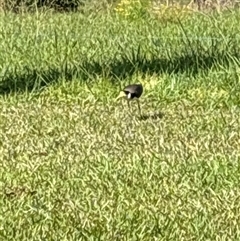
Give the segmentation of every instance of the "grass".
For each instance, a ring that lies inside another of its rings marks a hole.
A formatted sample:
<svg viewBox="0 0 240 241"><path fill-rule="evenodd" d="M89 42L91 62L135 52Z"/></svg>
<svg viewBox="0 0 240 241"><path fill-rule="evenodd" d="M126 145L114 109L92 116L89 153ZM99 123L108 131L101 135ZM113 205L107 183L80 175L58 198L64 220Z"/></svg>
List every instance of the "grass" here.
<svg viewBox="0 0 240 241"><path fill-rule="evenodd" d="M196 13L189 14L180 21L169 21L151 16L132 20L115 14L101 13L93 15L40 13L36 15L14 15L8 14L0 16L1 44L0 119L0 179L1 189L0 212L0 236L5 240L239 240L240 230L238 225L240 204L239 165L240 150L239 95L239 35L238 31L239 11L207 15ZM139 118L136 103L131 103L132 111L128 110L125 101L113 101L125 84L143 82L144 88L141 104L144 118Z"/></svg>

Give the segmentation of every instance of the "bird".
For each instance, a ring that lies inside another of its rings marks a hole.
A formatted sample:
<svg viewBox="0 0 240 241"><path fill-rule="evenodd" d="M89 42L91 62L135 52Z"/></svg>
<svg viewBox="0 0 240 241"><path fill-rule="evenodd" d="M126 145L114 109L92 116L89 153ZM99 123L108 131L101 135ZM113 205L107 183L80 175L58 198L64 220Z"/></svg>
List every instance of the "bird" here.
<svg viewBox="0 0 240 241"><path fill-rule="evenodd" d="M143 88L142 84L132 84L127 86L120 92L119 96L115 99L117 100L121 98L125 98L127 100L128 106L130 109L130 104L128 103L132 100L136 99L138 104L138 109L141 117L141 110L140 106L139 99L141 96L143 92Z"/></svg>

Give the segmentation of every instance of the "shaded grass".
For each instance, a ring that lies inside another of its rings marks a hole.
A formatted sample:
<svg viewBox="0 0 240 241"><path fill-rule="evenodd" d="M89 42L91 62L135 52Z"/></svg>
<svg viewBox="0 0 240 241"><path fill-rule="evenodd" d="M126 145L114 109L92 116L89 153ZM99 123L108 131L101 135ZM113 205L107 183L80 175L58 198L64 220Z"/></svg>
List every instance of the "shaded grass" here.
<svg viewBox="0 0 240 241"><path fill-rule="evenodd" d="M79 15L51 15L47 22L43 16L22 16L22 23L17 22L18 17L8 16L3 17L1 46L5 60L1 62L0 133L0 182L1 186L0 215L0 235L5 240L175 240L239 240L239 159L240 155L239 120L239 60L236 22L238 17L237 12L230 20L222 15L212 18L200 15L189 16L180 24L162 26L154 19L131 21L113 16L86 17ZM119 90L127 83L143 82L144 92L140 101L144 118L139 119L136 103L132 102L130 111L124 101L114 102ZM198 39L201 34L202 42Z"/></svg>
<svg viewBox="0 0 240 241"><path fill-rule="evenodd" d="M133 52L130 54L122 56L121 60L114 60L104 63L105 62L100 63L95 61L87 62L83 62L76 65L65 63L58 68L50 68L47 70L31 70L26 65L24 73L8 73L3 79L0 84L0 94L7 94L13 91L33 91L52 83L56 83L57 80L62 79L71 80L75 78L79 78L83 80L93 79L98 76L102 76L109 79L114 82L133 76L137 72L144 74L161 74L165 73L169 74L180 74L187 73L195 77L199 74L207 74L209 70L223 67L228 69L231 65L235 65L239 66L239 52L236 51L229 56L229 52L225 52L226 50L219 52L215 51L212 56L207 50L203 56L202 53L190 53L183 56L177 56L170 59L153 56L149 59L141 53L139 47L137 53Z"/></svg>
<svg viewBox="0 0 240 241"><path fill-rule="evenodd" d="M231 65L239 67L239 35L233 23L238 21L238 14L210 16L206 16L199 14L192 14L176 24L163 23L157 19L152 18L129 21L123 18L109 15L91 16L87 18L80 14L56 15L41 14L34 16L35 21L31 15L15 16L2 16L2 31L1 46L3 53L0 67L1 71L0 92L4 94L13 91L31 91L62 79L70 80L76 78L85 79L94 79L98 76L114 80L123 79L137 72L154 74L171 73L188 73L189 75L206 74L211 70L220 70ZM55 21L60 22L57 26Z"/></svg>

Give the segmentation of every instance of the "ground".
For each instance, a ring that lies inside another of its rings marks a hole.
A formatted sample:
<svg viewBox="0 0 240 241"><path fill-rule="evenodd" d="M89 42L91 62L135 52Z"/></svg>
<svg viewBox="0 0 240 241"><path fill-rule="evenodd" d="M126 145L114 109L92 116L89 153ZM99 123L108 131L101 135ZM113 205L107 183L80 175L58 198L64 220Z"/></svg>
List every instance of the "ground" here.
<svg viewBox="0 0 240 241"><path fill-rule="evenodd" d="M240 207L239 166L240 146L239 103L239 44L240 40L238 30L239 10L220 13L180 12L175 20L153 14L138 17L124 16L119 13L93 13L87 16L78 13L64 14L48 13L16 15L8 14L0 16L1 38L0 127L0 181L1 185L0 218L0 235L6 240L213 240L238 240L240 233L238 224ZM143 116L139 116L136 103L132 101L130 110L124 100L114 101L119 92L125 85L140 82L144 85L144 91L140 100Z"/></svg>

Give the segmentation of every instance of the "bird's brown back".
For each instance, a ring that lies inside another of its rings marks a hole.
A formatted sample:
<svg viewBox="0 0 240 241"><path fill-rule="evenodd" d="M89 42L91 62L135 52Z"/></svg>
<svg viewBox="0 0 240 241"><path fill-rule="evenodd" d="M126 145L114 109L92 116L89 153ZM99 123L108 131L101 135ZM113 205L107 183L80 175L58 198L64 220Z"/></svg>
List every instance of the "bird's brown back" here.
<svg viewBox="0 0 240 241"><path fill-rule="evenodd" d="M136 95L134 96L138 98L142 95L143 91L143 87L142 84L131 84L133 85L129 85L125 87L123 91L126 93L130 93Z"/></svg>

